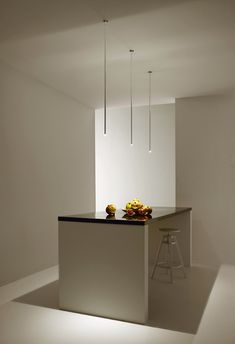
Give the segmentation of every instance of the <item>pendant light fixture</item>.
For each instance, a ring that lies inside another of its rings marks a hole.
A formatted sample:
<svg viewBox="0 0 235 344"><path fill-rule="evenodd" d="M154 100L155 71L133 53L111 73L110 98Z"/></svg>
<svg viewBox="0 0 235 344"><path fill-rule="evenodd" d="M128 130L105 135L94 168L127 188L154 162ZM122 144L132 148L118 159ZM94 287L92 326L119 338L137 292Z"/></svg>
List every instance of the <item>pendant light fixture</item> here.
<svg viewBox="0 0 235 344"><path fill-rule="evenodd" d="M132 49L129 50L130 54L130 122L131 134L130 132L131 140L131 146L133 146L133 56L134 50Z"/></svg>
<svg viewBox="0 0 235 344"><path fill-rule="evenodd" d="M151 78L152 74L152 71L148 71L149 77L149 104L148 108L149 116L149 153L151 153L152 146L151 137L151 94L152 82Z"/></svg>
<svg viewBox="0 0 235 344"><path fill-rule="evenodd" d="M108 22L108 20L106 19L103 20L104 30L104 135L106 135L107 131L107 47L106 30L106 26Z"/></svg>

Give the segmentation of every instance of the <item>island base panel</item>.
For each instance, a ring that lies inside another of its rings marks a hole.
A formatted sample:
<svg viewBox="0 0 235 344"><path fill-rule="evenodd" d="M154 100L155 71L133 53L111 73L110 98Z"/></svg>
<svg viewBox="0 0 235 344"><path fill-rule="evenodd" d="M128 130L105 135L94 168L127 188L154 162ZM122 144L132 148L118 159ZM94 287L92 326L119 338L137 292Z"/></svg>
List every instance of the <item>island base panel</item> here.
<svg viewBox="0 0 235 344"><path fill-rule="evenodd" d="M62 222L59 222L59 304L61 309L99 316L133 322L140 323L146 323L148 314L148 226L123 225L96 223Z"/></svg>

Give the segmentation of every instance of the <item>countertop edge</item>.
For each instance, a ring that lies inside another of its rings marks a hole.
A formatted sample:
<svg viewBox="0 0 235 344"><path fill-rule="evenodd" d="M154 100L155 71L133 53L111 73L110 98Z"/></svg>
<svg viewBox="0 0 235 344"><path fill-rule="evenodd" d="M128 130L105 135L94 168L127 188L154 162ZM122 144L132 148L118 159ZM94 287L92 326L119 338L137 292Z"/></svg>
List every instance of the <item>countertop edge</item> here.
<svg viewBox="0 0 235 344"><path fill-rule="evenodd" d="M66 216L59 216L58 219L59 222L78 222L95 223L114 224L119 225L117 224L132 225L138 225L142 226L146 224L146 221L142 221L122 220L119 219L119 220L97 219L80 218L76 217L77 218Z"/></svg>
<svg viewBox="0 0 235 344"><path fill-rule="evenodd" d="M142 226L146 225L151 224L164 218L168 218L170 217L179 215L186 212L192 211L192 207L184 207L186 208L181 207L183 208L171 214L160 215L159 217L146 220L129 220L123 219L125 220L117 219L109 219L89 218L78 217L70 216L69 215L63 216L58 216L58 221L61 222L76 222L95 223L114 224L118 225L122 224L123 225L133 225Z"/></svg>

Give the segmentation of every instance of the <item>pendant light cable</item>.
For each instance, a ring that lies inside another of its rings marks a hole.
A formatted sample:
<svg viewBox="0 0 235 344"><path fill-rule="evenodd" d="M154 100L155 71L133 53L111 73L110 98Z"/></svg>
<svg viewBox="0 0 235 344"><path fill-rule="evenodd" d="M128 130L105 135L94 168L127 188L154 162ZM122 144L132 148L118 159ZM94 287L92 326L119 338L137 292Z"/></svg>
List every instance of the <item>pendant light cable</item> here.
<svg viewBox="0 0 235 344"><path fill-rule="evenodd" d="M109 21L105 19L103 20L104 28L104 135L106 135L107 131L107 45L106 30L106 26L108 22Z"/></svg>
<svg viewBox="0 0 235 344"><path fill-rule="evenodd" d="M130 54L130 118L131 136L131 147L133 144L133 56L134 50L132 49L129 50Z"/></svg>
<svg viewBox="0 0 235 344"><path fill-rule="evenodd" d="M151 81L152 71L148 71L149 75L149 110L148 108L149 112L149 153L151 153L152 146L151 137L151 118L152 120L151 115L151 101L152 83Z"/></svg>

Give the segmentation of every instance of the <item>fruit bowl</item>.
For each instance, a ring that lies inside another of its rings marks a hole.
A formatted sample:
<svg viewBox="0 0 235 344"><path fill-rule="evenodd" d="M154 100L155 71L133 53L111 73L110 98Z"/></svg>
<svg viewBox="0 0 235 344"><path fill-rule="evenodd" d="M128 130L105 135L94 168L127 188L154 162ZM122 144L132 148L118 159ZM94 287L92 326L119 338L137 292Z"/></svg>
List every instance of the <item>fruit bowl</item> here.
<svg viewBox="0 0 235 344"><path fill-rule="evenodd" d="M124 210L124 208L122 209L126 214L128 217L141 216L147 216L151 214L152 212L152 208L149 206L143 204L139 199L136 198L126 204L126 208Z"/></svg>
<svg viewBox="0 0 235 344"><path fill-rule="evenodd" d="M145 221L151 219L152 217L150 214L148 215L143 216L139 215L129 216L126 214L122 217L126 219L126 220L130 220Z"/></svg>

